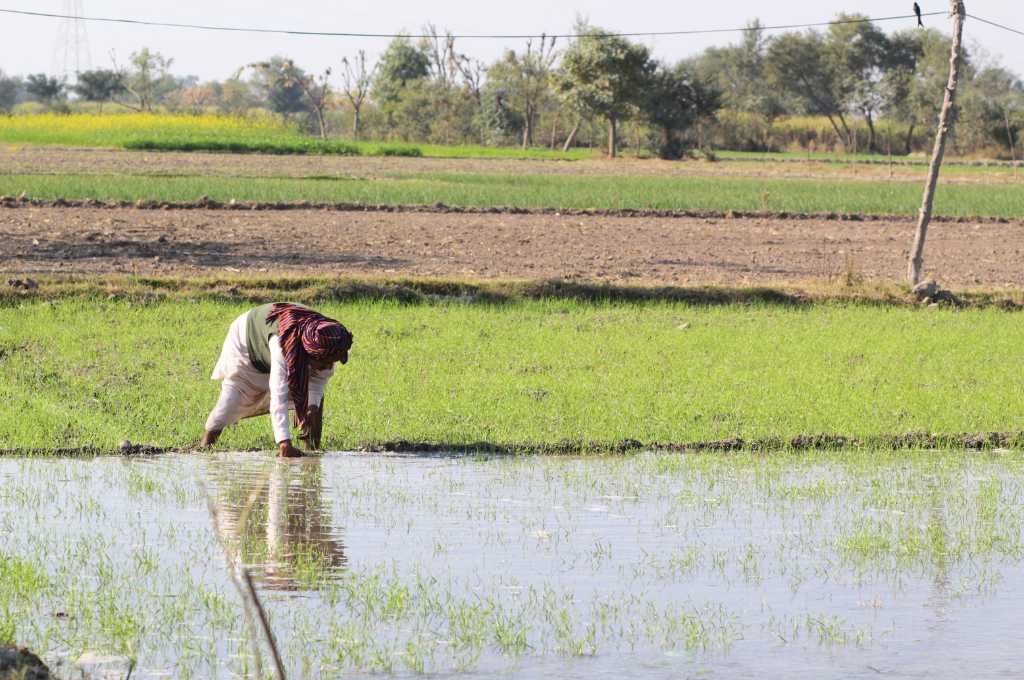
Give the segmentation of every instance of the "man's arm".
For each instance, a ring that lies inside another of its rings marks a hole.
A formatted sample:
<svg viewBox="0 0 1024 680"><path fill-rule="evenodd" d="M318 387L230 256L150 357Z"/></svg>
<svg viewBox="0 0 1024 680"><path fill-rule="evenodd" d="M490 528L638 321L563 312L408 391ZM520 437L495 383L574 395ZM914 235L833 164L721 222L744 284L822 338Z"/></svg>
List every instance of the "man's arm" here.
<svg viewBox="0 0 1024 680"><path fill-rule="evenodd" d="M309 404L306 415L306 423L301 438L311 448L317 450L321 448L324 407L326 385L334 373L333 369L311 372L309 384Z"/></svg>
<svg viewBox="0 0 1024 680"><path fill-rule="evenodd" d="M310 404L307 410L305 425L299 438L304 441L311 450L320 450L321 446L324 402L325 398L321 397L319 404Z"/></svg>
<svg viewBox="0 0 1024 680"><path fill-rule="evenodd" d="M287 368L278 339L275 335L270 341L271 362L269 379L270 405L269 409L275 440L279 448L279 456L284 457L299 457L303 455L302 451L292 446L291 435L288 417L289 389L287 378Z"/></svg>

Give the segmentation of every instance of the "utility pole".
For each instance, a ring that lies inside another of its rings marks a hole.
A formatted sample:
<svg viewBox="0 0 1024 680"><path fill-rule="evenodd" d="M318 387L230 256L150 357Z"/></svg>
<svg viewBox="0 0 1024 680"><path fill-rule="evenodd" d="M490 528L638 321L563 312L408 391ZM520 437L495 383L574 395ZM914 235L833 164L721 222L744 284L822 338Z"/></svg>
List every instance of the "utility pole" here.
<svg viewBox="0 0 1024 680"><path fill-rule="evenodd" d="M91 60L89 52L88 39L85 22L81 17L84 13L82 0L64 0L62 13L69 18L62 20L59 29L55 52L54 71L68 81L75 79L84 70L88 70L91 66Z"/></svg>
<svg viewBox="0 0 1024 680"><path fill-rule="evenodd" d="M1016 147L1012 128L1011 128L1009 116L1009 111L1013 104L1008 104L1003 106L1004 119L1006 127L1008 141L1010 146L1014 178L1017 176L1017 160Z"/></svg>
<svg viewBox="0 0 1024 680"><path fill-rule="evenodd" d="M951 14L953 21L953 39L951 50L949 78L945 89L944 100L939 116L937 132L928 177L926 183L915 237L908 265L908 276L910 285L915 286L920 282L923 259L923 253L928 227L932 214L934 196L940 168L942 163L948 131L955 117L955 98L959 77L959 70L962 59L962 35L966 12L963 0L951 0Z"/></svg>

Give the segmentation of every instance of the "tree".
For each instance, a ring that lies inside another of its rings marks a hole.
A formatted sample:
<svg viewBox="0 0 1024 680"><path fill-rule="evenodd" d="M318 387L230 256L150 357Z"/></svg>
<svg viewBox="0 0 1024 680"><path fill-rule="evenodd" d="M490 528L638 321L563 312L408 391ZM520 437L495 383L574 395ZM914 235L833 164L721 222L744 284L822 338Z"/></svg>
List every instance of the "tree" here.
<svg viewBox="0 0 1024 680"><path fill-rule="evenodd" d="M846 148L852 148L852 134L843 112L845 96L835 62L827 57L825 41L819 33L812 31L807 33L786 33L773 39L768 49L766 65L769 86L791 96L806 113L825 116Z"/></svg>
<svg viewBox="0 0 1024 680"><path fill-rule="evenodd" d="M1024 84L1018 76L1002 66L990 65L978 70L970 82L971 97L969 101L964 102L964 108L970 106L973 114L970 121L980 136L982 144L993 142L1005 147L1016 161L1017 138L1022 124L1022 112L1024 112Z"/></svg>
<svg viewBox="0 0 1024 680"><path fill-rule="evenodd" d="M920 37L923 32L915 30L894 33L889 40L889 54L888 65L879 87L885 114L893 120L907 125L907 131L904 141L904 153L911 154L913 137L918 120L913 104L917 66L923 54L923 45Z"/></svg>
<svg viewBox="0 0 1024 680"><path fill-rule="evenodd" d="M570 107L582 115L592 115L604 118L608 121L608 156L615 158L617 149L617 127L619 122L630 117L642 102L643 89L655 67L645 46L632 44L623 38L611 35L600 29L578 23L576 33L580 35L564 54L560 76L557 81L557 90Z"/></svg>
<svg viewBox="0 0 1024 680"><path fill-rule="evenodd" d="M275 56L267 61L250 64L255 74L255 85L262 93L270 109L280 114L287 120L292 114L306 111L305 94L300 83L306 76L305 72L294 64L292 60L281 56Z"/></svg>
<svg viewBox="0 0 1024 680"><path fill-rule="evenodd" d="M23 84L20 78L7 76L0 69L0 112L9 113L18 102L20 96L23 88Z"/></svg>
<svg viewBox="0 0 1024 680"><path fill-rule="evenodd" d="M936 29L914 30L896 34L890 40L892 52L890 69L883 81L883 87L886 91L886 112L897 120L909 126L905 144L907 154L911 151L910 145L915 128L934 132L942 101L936 94L942 92L948 81L950 38ZM969 82L974 71L971 54L961 46L959 71L964 75L965 84Z"/></svg>
<svg viewBox="0 0 1024 680"><path fill-rule="evenodd" d="M461 76L464 88L474 100L478 107L481 105L484 84L486 79L487 69L481 60L473 59L463 54L456 54L455 57L456 66Z"/></svg>
<svg viewBox="0 0 1024 680"><path fill-rule="evenodd" d="M520 55L513 50L506 51L503 57L488 69L488 81L495 91L501 91L500 106L516 111L523 124L521 144L524 149L532 145L541 109L552 99L551 78L552 67L557 56L555 49L555 38L542 37L536 46L532 40L527 42L526 50Z"/></svg>
<svg viewBox="0 0 1024 680"><path fill-rule="evenodd" d="M412 45L407 37L398 37L391 41L379 61L379 72L373 88L375 98L381 102L394 102L400 97L402 89L412 82L428 77L430 73L430 61L426 54Z"/></svg>
<svg viewBox="0 0 1024 680"><path fill-rule="evenodd" d="M419 40L418 47L419 51L427 57L429 76L444 88L452 86L458 73L457 60L457 54L454 47L455 39L451 32L447 29L442 35L434 24L428 23L422 27L423 37Z"/></svg>
<svg viewBox="0 0 1024 680"><path fill-rule="evenodd" d="M862 14L839 14L837 18L841 22L831 25L824 39L824 55L836 79L835 86L841 104L847 112L862 115L869 129L868 150L877 151L877 137L874 120L884 101L881 83L886 70L890 64L892 49L887 36Z"/></svg>
<svg viewBox="0 0 1024 680"><path fill-rule="evenodd" d="M366 55L364 50L360 50L352 62L346 57L342 58L344 84L343 93L351 105L354 113L352 135L355 140L359 139L361 128L361 114L363 106L371 89L378 65L376 63L368 69L366 61Z"/></svg>
<svg viewBox="0 0 1024 680"><path fill-rule="evenodd" d="M471 131L464 126L475 119L481 103L480 89L483 69L475 62L456 50L454 37L448 29L442 34L434 24L428 23L422 29L423 36L418 43L418 50L428 58L429 74L422 92L430 99L433 110L432 136L445 144L451 143L453 136L464 136Z"/></svg>
<svg viewBox="0 0 1024 680"><path fill-rule="evenodd" d="M289 58L276 58L266 62L260 62L248 65L262 74L263 82L268 91L268 95L275 110L286 115L290 112L308 110L316 121L319 134L322 139L327 139L327 124L325 112L332 105L332 92L329 81L332 70L328 67L322 74L315 76L308 75ZM280 98L275 100L275 94Z"/></svg>
<svg viewBox="0 0 1024 680"><path fill-rule="evenodd" d="M679 158L685 148L680 137L700 119L710 117L720 108L722 95L716 88L695 78L686 63L680 63L674 69L659 64L649 80L643 110L649 123L659 131L658 152L660 157L668 159Z"/></svg>
<svg viewBox="0 0 1024 680"><path fill-rule="evenodd" d="M30 98L52 108L62 103L66 97L66 83L62 80L42 73L27 75L25 89Z"/></svg>
<svg viewBox="0 0 1024 680"><path fill-rule="evenodd" d="M114 70L108 69L97 69L82 72L78 74L77 81L71 90L82 100L99 103L100 114L102 112L104 103L111 101L117 96L123 94L126 90L121 74Z"/></svg>
<svg viewBox="0 0 1024 680"><path fill-rule="evenodd" d="M128 69L120 69L115 62L115 70L119 75L125 89L123 95L117 98L118 103L134 111L152 112L156 104L177 88L178 84L169 72L173 59L164 57L161 53L144 48L131 54Z"/></svg>
<svg viewBox="0 0 1024 680"><path fill-rule="evenodd" d="M785 112L784 104L778 90L766 87L766 59L770 38L766 36L760 21L756 19L748 23L740 43L722 48L709 48L693 62L694 77L721 92L723 106L734 110L761 114L771 119Z"/></svg>
<svg viewBox="0 0 1024 680"><path fill-rule="evenodd" d="M403 36L392 40L380 58L378 74L373 83L373 95L385 115L389 129L394 130L396 110L406 88L430 76L430 61L427 55L412 45L408 37Z"/></svg>
<svg viewBox="0 0 1024 680"><path fill-rule="evenodd" d="M237 77L226 79L223 83L213 84L215 93L217 97L217 105L220 112L236 115L244 115L249 109L258 105L258 98L249 83Z"/></svg>
<svg viewBox="0 0 1024 680"><path fill-rule="evenodd" d="M212 83L199 84L183 87L178 94L179 105L194 115L202 115L207 109L216 105L218 98L218 87Z"/></svg>
<svg viewBox="0 0 1024 680"><path fill-rule="evenodd" d="M308 103L316 119L321 139L327 139L327 125L325 112L332 104L332 92L329 81L332 72L332 68L326 68L323 73L316 76L307 76L299 81Z"/></svg>
<svg viewBox="0 0 1024 680"><path fill-rule="evenodd" d="M482 101L478 115L484 143L491 143L499 145L514 144L521 139L524 126L523 118L519 110L510 104L507 90L500 87L496 82L489 78L482 95Z"/></svg>

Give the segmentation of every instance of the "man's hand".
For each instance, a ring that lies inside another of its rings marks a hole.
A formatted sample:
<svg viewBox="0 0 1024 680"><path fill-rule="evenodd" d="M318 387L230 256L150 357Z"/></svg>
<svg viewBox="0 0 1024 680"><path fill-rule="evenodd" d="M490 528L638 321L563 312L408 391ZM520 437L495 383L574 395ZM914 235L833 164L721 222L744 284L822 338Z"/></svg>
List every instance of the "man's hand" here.
<svg viewBox="0 0 1024 680"><path fill-rule="evenodd" d="M307 410L305 421L305 426L299 438L312 450L319 450L321 446L323 415L323 400L319 406L314 405L310 405Z"/></svg>
<svg viewBox="0 0 1024 680"><path fill-rule="evenodd" d="M293 446L290 439L289 440L285 440L279 443L279 457L286 458L294 458L303 457L303 452Z"/></svg>
<svg viewBox="0 0 1024 680"><path fill-rule="evenodd" d="M213 446L221 434L221 430L204 430L204 434L200 443L199 448L204 449Z"/></svg>

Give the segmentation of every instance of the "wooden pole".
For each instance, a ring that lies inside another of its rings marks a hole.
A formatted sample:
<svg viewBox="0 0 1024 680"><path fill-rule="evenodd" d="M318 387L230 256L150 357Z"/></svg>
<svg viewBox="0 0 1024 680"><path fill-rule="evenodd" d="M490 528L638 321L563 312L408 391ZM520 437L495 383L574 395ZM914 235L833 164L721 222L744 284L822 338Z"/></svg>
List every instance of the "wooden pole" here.
<svg viewBox="0 0 1024 680"><path fill-rule="evenodd" d="M1015 179L1017 174L1017 163L1015 142L1009 119L1008 111L1008 107L1004 106L1003 110L1009 144L1011 151L1011 157L1013 168L1013 172Z"/></svg>
<svg viewBox="0 0 1024 680"><path fill-rule="evenodd" d="M958 84L961 53L962 35L966 12L963 0L951 0L951 14L953 21L953 40L951 49L949 78L945 89L944 100L939 116L937 132L928 177L926 183L915 237L909 260L908 276L911 287L917 285L920 281L923 262L923 250L932 213L934 195L938 177L943 158L948 130L954 117L956 88Z"/></svg>

